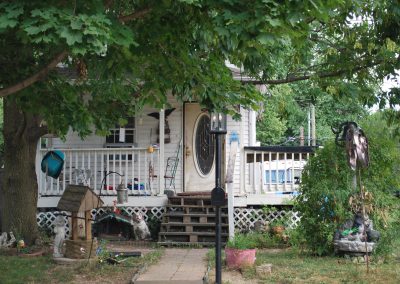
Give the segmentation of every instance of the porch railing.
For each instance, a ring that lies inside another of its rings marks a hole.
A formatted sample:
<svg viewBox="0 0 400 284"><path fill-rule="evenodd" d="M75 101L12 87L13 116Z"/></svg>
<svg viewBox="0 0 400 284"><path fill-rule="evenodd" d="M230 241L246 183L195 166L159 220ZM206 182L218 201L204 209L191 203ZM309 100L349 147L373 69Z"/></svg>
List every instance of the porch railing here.
<svg viewBox="0 0 400 284"><path fill-rule="evenodd" d="M253 194L261 194L269 192L273 192L285 194L286 193L296 192L300 184L302 171L305 165L315 150L311 147L306 146L298 147L288 147L270 146L268 147L245 147L245 162L244 167L245 189L246 193Z"/></svg>
<svg viewBox="0 0 400 284"><path fill-rule="evenodd" d="M62 151L65 155L65 160L62 172L58 179L51 178L41 171L38 174L39 196L61 196L68 184L77 184L84 182L98 194L102 195L116 195L119 184L128 189L128 195L155 195L159 193L158 177L160 173L158 168L159 154L158 149L154 149L154 153L148 153L147 148L98 148L94 149L56 149ZM40 156L38 160L41 161L43 157L49 150L40 150Z"/></svg>

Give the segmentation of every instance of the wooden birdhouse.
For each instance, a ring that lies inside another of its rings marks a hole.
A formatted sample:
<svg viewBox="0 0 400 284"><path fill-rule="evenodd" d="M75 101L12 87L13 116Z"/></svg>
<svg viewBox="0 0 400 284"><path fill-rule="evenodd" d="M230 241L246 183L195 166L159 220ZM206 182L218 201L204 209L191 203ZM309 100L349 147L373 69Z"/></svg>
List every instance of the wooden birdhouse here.
<svg viewBox="0 0 400 284"><path fill-rule="evenodd" d="M59 202L57 207L59 210L71 212L71 240L66 240L66 256L72 258L85 258L88 254L86 253L90 250L90 246L93 245L92 239L91 214L91 210L103 206L103 203L101 199L93 190L86 186L78 185L69 185L65 190ZM79 232L78 219L84 219L84 227L85 235L84 239L79 238ZM78 213L84 213L84 217L79 217Z"/></svg>

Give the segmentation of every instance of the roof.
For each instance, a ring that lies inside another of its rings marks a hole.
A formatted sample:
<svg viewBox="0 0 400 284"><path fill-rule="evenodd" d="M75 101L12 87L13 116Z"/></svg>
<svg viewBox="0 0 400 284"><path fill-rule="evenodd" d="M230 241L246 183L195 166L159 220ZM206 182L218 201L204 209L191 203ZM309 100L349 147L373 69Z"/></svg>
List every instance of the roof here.
<svg viewBox="0 0 400 284"><path fill-rule="evenodd" d="M131 219L130 217L115 213L116 212L112 212L105 214L97 218L98 219L94 222L97 223L98 223L108 219L114 219L118 221L119 221L132 225Z"/></svg>
<svg viewBox="0 0 400 284"><path fill-rule="evenodd" d="M94 209L103 205L103 202L99 196L91 189L87 186L79 185L68 185L58 203L57 208L60 210L72 212L82 212Z"/></svg>

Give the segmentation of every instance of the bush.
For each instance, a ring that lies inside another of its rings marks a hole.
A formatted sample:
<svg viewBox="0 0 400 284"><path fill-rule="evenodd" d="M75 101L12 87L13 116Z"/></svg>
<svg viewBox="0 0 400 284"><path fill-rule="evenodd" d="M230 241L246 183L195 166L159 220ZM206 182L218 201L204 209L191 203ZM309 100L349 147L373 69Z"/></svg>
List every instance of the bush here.
<svg viewBox="0 0 400 284"><path fill-rule="evenodd" d="M355 172L351 171L347 164L345 150L331 141L312 158L304 169L300 194L295 201L295 210L299 211L302 216L300 224L296 230L295 237L291 242L298 246L305 246L313 253L319 255L329 254L333 252L333 237L335 230L348 219L353 217L352 207L349 203L350 197L355 197L360 191L359 187L353 188L353 179ZM381 232L381 240L378 244L378 252L390 252L393 237L399 229L399 203L393 195L394 191L399 188L400 180L398 173L400 157L397 143L391 135L391 129L385 126L380 114L375 114L361 124L365 133L369 140L370 167L361 171L362 181L365 190L372 194L370 218L374 221L374 229Z"/></svg>
<svg viewBox="0 0 400 284"><path fill-rule="evenodd" d="M227 241L226 247L230 248L239 249L253 249L257 247L257 240L256 242L255 234L250 233L248 234L242 234L238 233L240 234L235 234L234 238Z"/></svg>

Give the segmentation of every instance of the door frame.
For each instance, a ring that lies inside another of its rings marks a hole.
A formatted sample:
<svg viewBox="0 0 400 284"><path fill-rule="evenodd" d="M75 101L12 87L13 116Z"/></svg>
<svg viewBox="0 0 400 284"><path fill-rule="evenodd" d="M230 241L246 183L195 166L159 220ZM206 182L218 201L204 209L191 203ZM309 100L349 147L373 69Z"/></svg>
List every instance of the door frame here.
<svg viewBox="0 0 400 284"><path fill-rule="evenodd" d="M182 130L183 136L182 148L183 164L183 177L182 192L191 192L186 190L186 159L185 155L186 155L185 149L186 143L185 139L186 135L186 105L189 104L200 104L196 101L192 102L188 102L188 101L183 103L183 115L182 124L183 132ZM225 178L226 172L225 174L226 168L226 135L221 135L221 138L220 136L222 146L221 161L222 165L221 166L221 174L222 186L224 189ZM215 172L215 153L214 156L214 160L213 169ZM214 147L214 152L216 149L216 147ZM194 150L193 153L194 155Z"/></svg>

